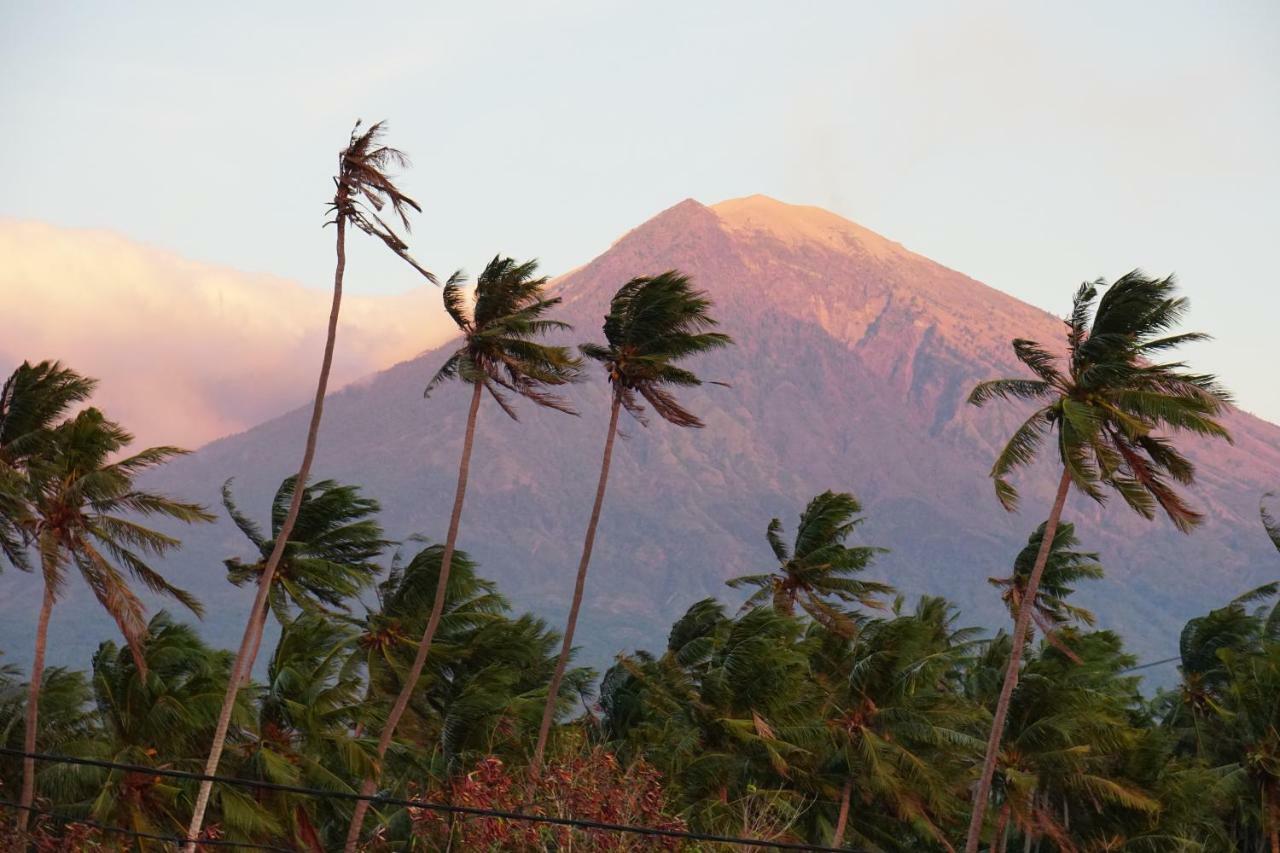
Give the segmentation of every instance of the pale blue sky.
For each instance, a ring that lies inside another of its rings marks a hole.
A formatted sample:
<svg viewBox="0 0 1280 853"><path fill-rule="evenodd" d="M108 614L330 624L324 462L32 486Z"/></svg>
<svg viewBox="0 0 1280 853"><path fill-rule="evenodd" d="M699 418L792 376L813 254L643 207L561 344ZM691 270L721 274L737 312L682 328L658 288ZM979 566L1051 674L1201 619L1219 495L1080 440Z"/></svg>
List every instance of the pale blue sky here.
<svg viewBox="0 0 1280 853"><path fill-rule="evenodd" d="M829 208L932 258L1059 314L1078 280L1119 274L1134 266L1179 273L1194 302L1193 324L1221 338L1194 353L1199 365L1221 372L1246 408L1280 422L1280 384L1273 380L1280 292L1273 272L1280 192L1280 3L830 3L660 2L176 4L5 2L0 7L0 156L5 164L0 215L106 229L192 258L329 285L331 233L319 230L335 155L355 117L390 120L392 140L415 159L402 184L425 204L416 226L416 252L437 270L476 269L495 252L540 257L551 274L588 261L628 228L688 196L708 203L757 192ZM363 246L349 286L358 293L395 292L417 284L411 274Z"/></svg>

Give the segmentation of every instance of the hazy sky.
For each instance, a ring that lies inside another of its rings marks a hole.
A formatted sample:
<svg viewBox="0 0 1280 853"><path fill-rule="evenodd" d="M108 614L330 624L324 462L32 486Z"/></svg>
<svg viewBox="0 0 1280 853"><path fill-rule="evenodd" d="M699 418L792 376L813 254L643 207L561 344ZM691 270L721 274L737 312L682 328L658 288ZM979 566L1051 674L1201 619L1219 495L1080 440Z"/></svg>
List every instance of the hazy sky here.
<svg viewBox="0 0 1280 853"><path fill-rule="evenodd" d="M830 3L660 2L177 4L9 2L0 5L1 216L107 229L186 258L328 287L332 232L320 230L335 154L356 117L390 120L392 140L415 160L402 185L425 205L416 230L416 252L436 270L479 269L494 252L540 257L551 274L584 263L635 224L688 196L708 203L757 192L832 209L921 253L1059 314L1078 281L1141 266L1153 272L1177 271L1194 302L1193 324L1220 337L1194 354L1199 365L1221 372L1246 408L1280 422L1280 384L1274 380L1280 295L1273 271L1280 193L1280 3ZM411 274L365 245L353 249L352 292L397 293L418 284Z"/></svg>

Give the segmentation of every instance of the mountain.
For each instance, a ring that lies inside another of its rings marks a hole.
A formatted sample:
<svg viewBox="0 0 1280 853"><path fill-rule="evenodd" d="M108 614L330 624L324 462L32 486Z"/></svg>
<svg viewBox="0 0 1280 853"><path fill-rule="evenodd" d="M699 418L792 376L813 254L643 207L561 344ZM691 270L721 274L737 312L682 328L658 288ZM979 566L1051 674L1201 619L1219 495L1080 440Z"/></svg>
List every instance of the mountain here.
<svg viewBox="0 0 1280 853"><path fill-rule="evenodd" d="M985 579L1007 572L1014 554L1046 514L1057 475L1048 465L1022 475L1023 511L1005 514L994 498L987 470L1018 415L1011 405L976 410L963 402L975 381L1020 372L1008 344L1016 335L1063 347L1062 321L823 210L753 196L708 207L687 199L630 232L594 261L555 282L576 341L597 337L609 296L628 278L677 267L715 298L715 313L738 346L707 356L697 370L732 387L705 386L686 395L708 428L684 431L655 420L647 429L629 421L618 449L590 576L580 638L586 659L599 666L620 650L659 644L672 619L698 598L713 595L740 600L722 581L772 565L764 527L776 515L791 529L807 498L827 488L854 491L866 506L861 541L891 549L868 573L908 593L943 593L961 605L968 624L1005 624L998 597ZM1176 655L1177 633L1185 619L1280 574L1280 562L1257 520L1260 493L1280 486L1280 428L1236 411L1229 418L1234 446L1187 443L1201 470L1194 498L1208 518L1192 536L1179 535L1166 521L1146 522L1120 505L1102 509L1073 494L1066 511L1088 549L1099 551L1109 575L1078 594L1146 660ZM601 376L570 392L582 415L578 419L523 406L516 424L491 405L483 407L460 543L515 602L559 622L566 608L605 431L607 392ZM423 400L422 389L447 350L440 348L333 393L326 408L316 475L362 484L382 505L390 532L443 537L462 435L464 390L448 387ZM233 476L240 504L264 517L272 489L296 467L307 412L298 410L206 447L163 471L151 485L216 505L221 482ZM169 570L209 605L204 631L220 644L235 645L248 595L225 584L222 558L247 552L238 532L222 524L184 534L188 545ZM54 656L83 665L90 642L111 634L109 624L73 601L55 613ZM32 618L29 606L14 597L3 604L0 645L21 661ZM1074 282L1065 280L1064 308Z"/></svg>

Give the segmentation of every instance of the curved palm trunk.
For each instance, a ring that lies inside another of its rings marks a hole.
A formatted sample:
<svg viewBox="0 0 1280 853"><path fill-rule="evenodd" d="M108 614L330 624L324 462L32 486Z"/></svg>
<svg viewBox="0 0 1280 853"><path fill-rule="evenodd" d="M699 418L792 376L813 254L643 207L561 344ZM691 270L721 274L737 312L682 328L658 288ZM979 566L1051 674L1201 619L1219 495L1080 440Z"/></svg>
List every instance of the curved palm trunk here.
<svg viewBox="0 0 1280 853"><path fill-rule="evenodd" d="M375 773L363 781L360 795L367 798L375 792L381 770L381 763L390 745L395 729L404 713L423 671L445 604L452 559L456 544L467 485L478 411L484 385L475 382L467 420L465 435L459 468L457 486L432 609L411 668L384 725L377 747ZM370 805L368 799L357 800L344 849L348 853L355 851L364 819Z"/></svg>
<svg viewBox="0 0 1280 853"><path fill-rule="evenodd" d="M1012 693L1018 681L1020 665L1029 628L1031 614L1045 566L1052 547L1054 537L1071 483L1069 472L1064 469L1052 509L1046 523L1041 545L1017 614L1009 662L993 718L992 726L987 745L981 777L974 794L971 818L965 848L966 853L977 853L979 842Z"/></svg>
<svg viewBox="0 0 1280 853"><path fill-rule="evenodd" d="M849 815L853 782L852 777L847 777L842 790L837 822L832 835L831 846L838 847L842 845Z"/></svg>
<svg viewBox="0 0 1280 853"><path fill-rule="evenodd" d="M239 688L253 666L260 636L258 613L265 607L271 583L299 514L307 480L314 457L335 346L345 268L345 219L339 216L336 223L336 260L333 293L325 347L305 445L288 513L276 538L275 544L259 581L257 593L231 673L204 772L207 777L216 774ZM187 835L186 853L195 853L195 839L199 837L213 782L207 780L201 782Z"/></svg>
<svg viewBox="0 0 1280 853"><path fill-rule="evenodd" d="M49 572L46 570L43 600L38 620L36 641L31 672L25 722L24 749L25 753L35 753L39 710L39 702L47 640L47 631L54 600L54 592L49 580ZM18 829L20 834L25 833L34 801L35 771L35 759L24 755L22 785L18 818Z"/></svg>
<svg viewBox="0 0 1280 853"><path fill-rule="evenodd" d="M614 393L609 423L598 484L577 573L573 597L565 628L560 654L548 690L548 695L529 772L536 776L542 762L551 726L554 720L558 696L572 648L572 644L585 587L585 582L608 479L620 410L621 397Z"/></svg>

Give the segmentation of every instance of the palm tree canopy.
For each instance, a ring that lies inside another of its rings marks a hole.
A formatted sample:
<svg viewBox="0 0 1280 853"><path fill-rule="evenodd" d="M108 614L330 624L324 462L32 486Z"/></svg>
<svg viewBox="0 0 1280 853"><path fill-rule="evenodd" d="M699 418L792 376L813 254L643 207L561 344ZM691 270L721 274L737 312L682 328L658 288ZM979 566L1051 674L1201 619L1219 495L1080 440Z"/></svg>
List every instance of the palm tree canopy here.
<svg viewBox="0 0 1280 853"><path fill-rule="evenodd" d="M1097 553L1076 551L1079 543L1073 523L1063 522L1055 529L1053 540L1036 595L1034 616L1043 629L1050 634L1054 627L1076 620L1090 626L1094 624L1094 616L1090 611L1070 604L1067 600L1074 592L1074 585L1083 580L1099 579L1105 574ZM1012 614L1016 615L1044 537L1045 523L1041 523L1015 558L1012 577L990 578L988 582L1002 590L1002 597Z"/></svg>
<svg viewBox="0 0 1280 853"><path fill-rule="evenodd" d="M33 364L24 361L5 381L0 390L0 556L19 568L29 568L23 544L24 519L29 521L31 507L24 498L24 462L39 452L52 427L74 405L88 399L96 385L96 380L83 376L53 360Z"/></svg>
<svg viewBox="0 0 1280 853"><path fill-rule="evenodd" d="M361 494L359 488L324 479L306 486L298 516L273 582L272 606L280 617L286 616L286 598L305 611L319 611L328 608L346 611L346 602L370 585L380 569L376 560L390 544L375 516L381 510L378 502ZM258 550L258 558L250 563L234 557L224 561L230 582L238 586L258 580L273 549L288 512L297 477L285 478L275 495L271 510L271 537L265 537L260 527L240 510L231 495L231 479L223 485L223 503L230 518Z"/></svg>
<svg viewBox="0 0 1280 853"><path fill-rule="evenodd" d="M480 383L511 418L518 418L505 391L523 397L541 406L576 415L565 400L545 388L564 385L577 380L582 362L565 347L542 343L537 340L549 332L572 329L568 324L545 317L561 298L545 296L547 277L535 277L537 261L520 262L497 255L480 275L469 308L464 293L465 276L457 271L444 286L444 307L463 335L463 345L451 355L427 385L425 396L446 380L457 378L466 383Z"/></svg>
<svg viewBox="0 0 1280 853"><path fill-rule="evenodd" d="M881 607L875 595L891 593L893 588L886 584L862 580L857 577L885 549L867 546L849 546L845 542L863 520L858 516L862 508L853 494L827 491L812 499L801 514L793 545L789 548L782 536L782 522L775 517L768 525L766 536L779 567L772 572L733 578L726 583L733 588L758 587L743 606L746 610L772 600L778 610L790 614L797 603L816 620L828 627L839 628L846 633L852 624L849 615L831 601L858 603L868 607Z"/></svg>
<svg viewBox="0 0 1280 853"><path fill-rule="evenodd" d="M144 609L121 572L121 568L154 593L171 596L198 615L202 612L199 603L188 593L172 585L147 562L181 546L178 539L143 526L137 518L162 517L190 523L212 521L214 517L198 505L136 488L136 477L187 451L172 447L153 447L129 456L114 458L132 442L132 435L91 406L50 431L47 451L28 461L29 498L34 514L28 533L39 551L46 581L56 593L65 585L64 569L73 563L105 609L111 614L134 649L146 632Z"/></svg>
<svg viewBox="0 0 1280 853"><path fill-rule="evenodd" d="M626 283L613 298L603 328L607 344L584 343L580 348L583 355L604 365L615 393L623 407L644 424L642 398L665 420L678 426L702 428L703 422L676 399L672 389L702 385L701 379L689 370L678 366L681 360L732 344L731 338L723 333L712 331L718 324L709 314L711 301L704 291L695 290L687 277L673 270L657 276L636 278Z"/></svg>
<svg viewBox="0 0 1280 853"><path fill-rule="evenodd" d="M1016 508L1018 493L1007 477L1018 468L1030 464L1047 435L1054 434L1059 458L1075 486L1100 503L1107 498L1103 487L1116 491L1131 507L1148 519L1159 506L1180 530L1187 532L1203 517L1186 503L1174 485L1191 483L1195 467L1160 431L1171 430L1230 440L1229 432L1218 420L1231 398L1212 375L1188 372L1184 363L1156 361L1169 349L1208 338L1205 334L1172 332L1188 309L1188 299L1177 295L1173 277L1154 279L1135 271L1121 277L1098 298L1102 280L1079 287L1067 325L1066 365L1036 342L1019 338L1012 343L1015 355L1035 376L982 382L970 393L969 402L980 406L996 398L1032 400L1042 405L1014 433L991 469L997 495L1007 510Z"/></svg>
<svg viewBox="0 0 1280 853"><path fill-rule="evenodd" d="M335 221L345 220L366 233L379 239L432 283L438 283L435 275L420 265L408 253L408 245L379 215L387 206L399 220L407 233L410 229L408 209L421 212L419 204L399 190L387 172L393 168L403 168L409 165L407 156L399 150L380 143L387 127L384 122L378 122L361 131L362 122L358 120L352 131L348 145L339 154L339 170L334 180L335 196L329 207Z"/></svg>

